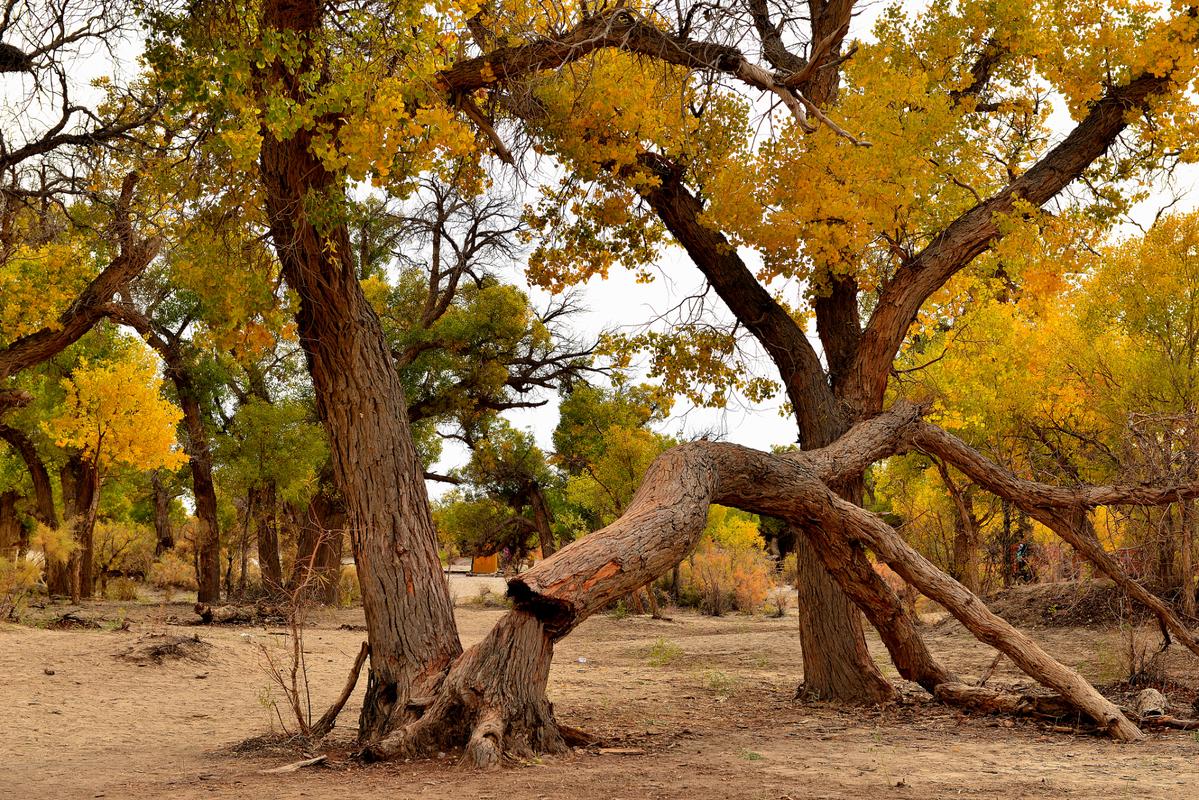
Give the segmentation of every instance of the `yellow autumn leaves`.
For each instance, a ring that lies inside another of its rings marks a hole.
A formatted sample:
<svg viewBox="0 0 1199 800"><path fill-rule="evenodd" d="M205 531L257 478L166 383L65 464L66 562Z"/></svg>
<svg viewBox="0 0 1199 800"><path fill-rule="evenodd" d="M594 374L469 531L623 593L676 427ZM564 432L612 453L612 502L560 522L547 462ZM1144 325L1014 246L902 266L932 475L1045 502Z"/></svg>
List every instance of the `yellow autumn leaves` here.
<svg viewBox="0 0 1199 800"><path fill-rule="evenodd" d="M65 397L61 412L42 426L47 434L55 438L58 446L76 448L102 471L116 463L145 471L161 467L172 469L187 461L176 442L176 427L183 413L162 396L157 364L150 352L142 346L133 346L115 360L93 364L84 362L69 377L62 380Z"/></svg>

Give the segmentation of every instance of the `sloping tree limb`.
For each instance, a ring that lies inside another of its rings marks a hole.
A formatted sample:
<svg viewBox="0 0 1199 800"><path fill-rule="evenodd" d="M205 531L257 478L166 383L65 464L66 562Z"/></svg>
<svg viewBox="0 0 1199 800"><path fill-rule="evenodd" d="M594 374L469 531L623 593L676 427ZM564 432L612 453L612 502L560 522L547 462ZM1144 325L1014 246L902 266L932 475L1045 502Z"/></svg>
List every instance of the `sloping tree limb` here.
<svg viewBox="0 0 1199 800"><path fill-rule="evenodd" d="M821 428L822 420L837 416L837 407L818 355L802 329L759 282L727 237L703 222L703 203L683 184L681 166L664 157L646 153L641 156L641 163L658 178L658 185L650 189L646 198L672 234L735 316L758 340L776 365L798 420L801 433Z"/></svg>
<svg viewBox="0 0 1199 800"><path fill-rule="evenodd" d="M1199 497L1199 484L1059 487L1022 479L993 463L957 437L933 425L922 423L912 441L915 446L948 462L976 483L996 495L1016 505L1068 543L1112 580L1131 597L1146 606L1157 617L1167 638L1172 634L1193 653L1199 656L1199 639L1168 605L1126 573L1081 522L1086 511L1099 505L1160 505Z"/></svg>
<svg viewBox="0 0 1199 800"><path fill-rule="evenodd" d="M869 547L909 582L950 610L979 639L999 649L1038 681L1057 690L1069 705L1092 718L1100 728L1122 741L1144 738L1136 726L1074 671L1055 661L1036 644L986 608L980 600L909 547L895 531L876 516L837 496L826 483L861 470L863 464L905 447L920 423L918 408L902 405L859 425L834 445L819 451L777 456L726 443L694 442L671 449L655 460L627 511L614 524L573 543L508 583L516 609L504 617L484 640L456 659L432 697L412 699L408 709L420 716L386 738L369 744L365 756L388 758L465 742L467 763L494 767L506 753L561 752L566 748L544 694L554 643L607 603L665 573L688 553L702 534L709 504L718 503L778 517L824 531L838 545ZM921 683L956 703L955 678L933 661ZM991 704L1010 704L1002 693L989 693ZM976 691L968 701L981 702Z"/></svg>
<svg viewBox="0 0 1199 800"><path fill-rule="evenodd" d="M48 471L32 439L24 432L8 425L0 424L0 439L16 450L22 459L30 476L34 491L36 506L36 516L39 521L52 528L58 528L58 520L53 497L53 491Z"/></svg>
<svg viewBox="0 0 1199 800"><path fill-rule="evenodd" d="M105 316L105 306L151 263L158 253L163 239L157 235L141 240L132 227L130 206L138 175L134 171L125 176L117 206L114 228L119 248L118 254L85 288L67 310L61 314L56 324L19 338L0 351L0 379L6 378L22 370L47 360L78 340Z"/></svg>

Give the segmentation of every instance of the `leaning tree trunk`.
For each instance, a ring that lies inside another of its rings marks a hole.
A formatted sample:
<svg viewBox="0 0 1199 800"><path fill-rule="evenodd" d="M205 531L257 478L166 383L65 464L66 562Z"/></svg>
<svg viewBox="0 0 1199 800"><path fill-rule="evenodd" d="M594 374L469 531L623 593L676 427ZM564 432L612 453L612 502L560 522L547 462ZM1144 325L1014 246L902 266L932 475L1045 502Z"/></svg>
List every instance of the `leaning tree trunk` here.
<svg viewBox="0 0 1199 800"><path fill-rule="evenodd" d="M312 130L303 127L282 141L269 129L264 131L260 160L270 231L286 283L299 295L298 330L314 386L318 412L329 433L335 481L345 503L366 618L371 664L359 728L360 739L372 740L409 718L409 701L432 693L461 651L448 586L442 573L423 475L407 419L405 397L379 320L358 283L347 226L336 216L344 206L344 176L329 172L312 151ZM302 106L307 101L306 82L316 69L312 57L325 6L315 0L267 0L262 9L262 27L296 35L301 60L290 66L277 58L255 76L261 100L282 95ZM309 209L320 207L322 222L308 218Z"/></svg>

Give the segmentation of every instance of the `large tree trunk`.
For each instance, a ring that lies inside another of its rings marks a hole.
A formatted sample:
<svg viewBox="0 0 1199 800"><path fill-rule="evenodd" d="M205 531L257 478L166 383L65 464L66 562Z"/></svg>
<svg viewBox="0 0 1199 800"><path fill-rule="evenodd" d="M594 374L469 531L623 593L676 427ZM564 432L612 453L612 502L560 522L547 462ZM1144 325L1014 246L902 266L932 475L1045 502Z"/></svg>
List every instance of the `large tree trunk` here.
<svg viewBox="0 0 1199 800"><path fill-rule="evenodd" d="M854 605L811 547L812 539L820 535L809 530L811 523L799 526L800 535L796 536L798 608L803 666L803 680L797 696L846 704L874 704L887 702L895 697L895 690L872 659L866 644L859 609ZM822 427L804 430L804 440L808 450L828 446L849 430L849 423L829 419ZM864 494L863 474L849 476L834 487L841 496L860 505Z"/></svg>
<svg viewBox="0 0 1199 800"><path fill-rule="evenodd" d="M267 592L276 593L283 587L282 570L279 548L277 501L275 484L272 480L250 489L251 497L250 504L253 509L257 551L262 587Z"/></svg>
<svg viewBox="0 0 1199 800"><path fill-rule="evenodd" d="M264 130L260 164L271 234L286 282L299 295L298 329L315 390L318 412L329 433L335 482L345 502L367 623L371 663L358 734L367 741L384 734L392 724L406 721L409 699L431 694L461 650L448 587L441 569L423 476L407 420L405 398L380 322L358 283L345 221L334 219L344 203L344 177L328 172L311 150L311 131L303 128L284 141ZM314 0L267 0L262 11L262 27L295 33L302 62L290 68L277 59L255 77L262 97L283 95L303 105L307 97L301 77L315 68L311 55L325 5ZM323 208L320 229L307 213L315 204Z"/></svg>
<svg viewBox="0 0 1199 800"><path fill-rule="evenodd" d="M803 658L803 681L797 694L805 699L835 701L839 703L882 703L894 698L894 689L878 669L868 651L861 622L861 614L826 568L812 544L812 538L818 534L809 531L810 526L803 526L795 541L798 566L798 599L801 647Z"/></svg>

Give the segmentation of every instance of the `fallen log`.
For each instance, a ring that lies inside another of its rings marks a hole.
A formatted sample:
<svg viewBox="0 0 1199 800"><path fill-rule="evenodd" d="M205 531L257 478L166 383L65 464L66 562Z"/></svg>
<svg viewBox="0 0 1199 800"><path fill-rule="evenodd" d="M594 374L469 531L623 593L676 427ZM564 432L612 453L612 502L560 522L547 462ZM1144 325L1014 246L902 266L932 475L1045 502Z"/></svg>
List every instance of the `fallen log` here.
<svg viewBox="0 0 1199 800"><path fill-rule="evenodd" d="M284 622L288 617L287 609L271 604L232 605L214 606L197 602L194 607L194 612L200 617L199 624L254 624L262 622Z"/></svg>

